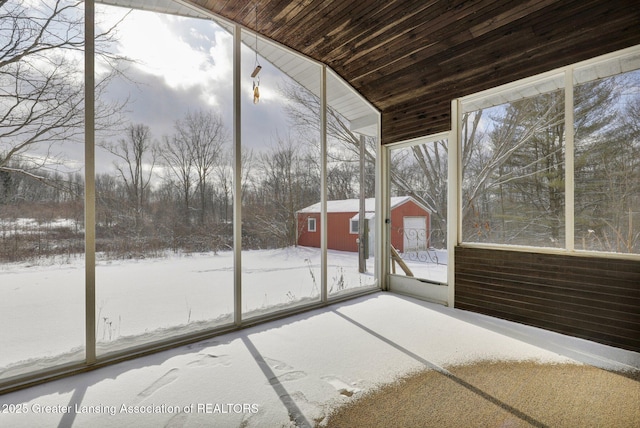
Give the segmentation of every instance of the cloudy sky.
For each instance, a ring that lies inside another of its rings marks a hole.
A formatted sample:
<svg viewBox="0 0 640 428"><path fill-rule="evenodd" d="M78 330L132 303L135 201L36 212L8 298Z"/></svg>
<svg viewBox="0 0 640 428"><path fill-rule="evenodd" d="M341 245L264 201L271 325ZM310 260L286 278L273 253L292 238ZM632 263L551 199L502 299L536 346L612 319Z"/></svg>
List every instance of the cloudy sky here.
<svg viewBox="0 0 640 428"><path fill-rule="evenodd" d="M184 118L188 111L212 110L223 116L230 137L232 129L232 36L213 21L181 17L100 5L97 8L97 20L102 26L111 25L124 17L123 21L118 24L118 44L115 48L118 53L135 61L126 68L126 79L119 79L110 84L107 96L114 100L129 100L127 106L127 116L131 123L149 125L154 138L159 139L172 134L175 121ZM259 56L259 61L263 68L260 74L260 102L255 106L252 101L252 86L253 80L250 76L255 64L255 53L243 45L241 74L243 89L242 96L243 146L259 150L271 144L277 135L287 135L287 118L282 108L287 101L278 93L278 85L288 78Z"/></svg>

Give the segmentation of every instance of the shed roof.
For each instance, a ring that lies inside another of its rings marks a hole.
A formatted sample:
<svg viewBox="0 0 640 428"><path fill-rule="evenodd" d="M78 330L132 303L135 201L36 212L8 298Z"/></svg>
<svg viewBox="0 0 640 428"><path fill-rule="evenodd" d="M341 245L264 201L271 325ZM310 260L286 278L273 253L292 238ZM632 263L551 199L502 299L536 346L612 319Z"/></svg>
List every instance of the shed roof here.
<svg viewBox="0 0 640 428"><path fill-rule="evenodd" d="M359 211L360 199L347 199L345 200L335 200L327 201L327 213L355 213ZM409 201L412 200L417 203L411 196L401 196L399 197L391 197L391 204L390 208L392 209ZM298 213L319 213L321 209L321 203L317 203L299 210ZM375 212L375 198L367 198L365 201L365 213L371 213Z"/></svg>

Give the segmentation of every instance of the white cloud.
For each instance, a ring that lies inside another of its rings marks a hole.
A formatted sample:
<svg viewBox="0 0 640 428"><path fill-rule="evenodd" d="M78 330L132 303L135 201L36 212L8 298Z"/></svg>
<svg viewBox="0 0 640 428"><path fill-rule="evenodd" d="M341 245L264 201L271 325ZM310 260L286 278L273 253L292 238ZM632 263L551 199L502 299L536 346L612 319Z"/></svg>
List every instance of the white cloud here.
<svg viewBox="0 0 640 428"><path fill-rule="evenodd" d="M227 83L231 75L231 36L212 21L186 18L137 10L132 10L117 26L117 36L119 40L116 52L135 61L135 67L145 74L161 77L166 85L173 89L186 90L203 84L217 86L221 83ZM129 10L115 7L101 7L98 20L104 28L115 25ZM210 105L220 104L212 92L203 95L203 100Z"/></svg>
<svg viewBox="0 0 640 428"><path fill-rule="evenodd" d="M131 122L148 124L156 138L173 132L173 123L189 111L212 108L224 115L228 129L233 129L231 124L233 91L233 40L231 35L213 21L181 17L115 7L101 6L98 21L105 27L113 25L128 13L125 19L117 26L118 44L117 53L137 61L125 73L130 80L123 79L113 82L110 86L111 98L129 100L128 108ZM279 82L288 78L261 57L261 97L259 106L252 105L252 81L250 74L254 67L255 53L244 45L242 51L242 72L243 142L248 145L261 145L277 132L283 132L287 120L282 108L286 101L278 91Z"/></svg>
<svg viewBox="0 0 640 428"><path fill-rule="evenodd" d="M201 52L195 50L183 40L172 34L166 20L177 18L168 16L144 12L134 11L122 24L119 32L122 38L121 53L137 61L136 66L148 73L163 77L168 85L174 88L185 88L192 86L195 82L204 80L207 69L211 67L208 57Z"/></svg>

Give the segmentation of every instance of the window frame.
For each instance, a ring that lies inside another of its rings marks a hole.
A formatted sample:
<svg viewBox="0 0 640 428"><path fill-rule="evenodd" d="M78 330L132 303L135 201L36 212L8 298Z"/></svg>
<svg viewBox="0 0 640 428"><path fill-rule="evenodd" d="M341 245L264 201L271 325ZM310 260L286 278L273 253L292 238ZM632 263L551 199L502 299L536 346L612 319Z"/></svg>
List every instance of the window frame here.
<svg viewBox="0 0 640 428"><path fill-rule="evenodd" d="M86 50L84 75L86 93L84 146L85 152L85 290L84 313L85 342L84 357L76 362L53 365L8 378L0 378L0 394L26 386L116 363L129 359L215 337L221 334L287 316L322 307L328 304L376 292L382 289L381 271L381 257L374 258L373 284L332 295L328 291L327 230L317 222L327 224L327 133L328 109L333 108L331 97L337 94L356 99L366 114L367 124L351 130L357 133L361 131L374 132L378 142L381 137L381 112L328 66L263 37L237 23L227 20L204 10L200 18L212 20L230 32L232 39L231 64L233 76L232 81L233 111L232 132L233 158L232 163L233 195L242 195L244 181L242 151L242 100L245 95L242 91L242 54L243 44L251 48L259 39L261 49L270 50L276 48L296 59L317 65L318 80L315 89L319 97L320 147L321 158L320 211L315 219L320 238L320 273L318 277L319 299L282 308L276 307L271 311L252 317L244 316L242 304L242 197L232 198L233 244L233 307L232 320L224 325L178 334L104 353L97 352L96 260L95 241L96 218L95 203L95 83L94 34L95 0L88 0L84 3L85 39ZM376 149L375 168L380 172L382 145L378 144ZM152 7L151 12L172 16L172 11L159 11ZM380 181L376 178L375 187L376 196L380 191Z"/></svg>
<svg viewBox="0 0 640 428"><path fill-rule="evenodd" d="M349 233L352 235L356 234L355 235L359 234L359 219L355 219L351 218L349 220ZM354 230L354 222L356 226Z"/></svg>
<svg viewBox="0 0 640 428"><path fill-rule="evenodd" d="M564 145L566 169L565 174L565 239L562 247L548 247L492 243L468 242L462 240L462 227L463 223L462 212L462 184L464 179L462 175L461 160L457 158L457 179L456 194L458 211L456 244L463 247L493 249L566 255L607 257L606 258L640 260L640 254L630 253L620 253L591 250L575 249L575 215L574 211L575 183L574 160L575 156L574 137L574 101L573 96L574 88L584 81L577 81L577 72L592 67L597 67L608 62L619 60L620 71L609 76L618 75L640 69L637 64L640 57L640 44L626 49L613 52L503 85L452 100L452 128L456 149L462 154L462 119L465 112L478 110L472 106L480 106L492 99L500 99L511 93L527 93L533 88L545 88L545 82L559 82L560 76L564 81L564 100L565 108L564 117L566 133ZM599 76L585 81L594 81L607 76ZM514 101L508 99L504 102Z"/></svg>

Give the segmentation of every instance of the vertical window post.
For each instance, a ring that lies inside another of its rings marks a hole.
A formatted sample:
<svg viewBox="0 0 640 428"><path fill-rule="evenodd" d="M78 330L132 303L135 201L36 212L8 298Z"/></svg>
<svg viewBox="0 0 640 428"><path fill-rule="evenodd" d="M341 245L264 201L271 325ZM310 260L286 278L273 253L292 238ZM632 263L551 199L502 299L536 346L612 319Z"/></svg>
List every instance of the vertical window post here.
<svg viewBox="0 0 640 428"><path fill-rule="evenodd" d="M327 195L327 111L327 96L326 83L327 79L326 66L322 65L321 69L320 84L320 130L321 160L321 211L320 215L321 233L320 237L321 257L321 302L326 303L328 299L327 284Z"/></svg>
<svg viewBox="0 0 640 428"><path fill-rule="evenodd" d="M233 39L233 145L233 160L234 164L233 171L233 209L234 275L234 321L236 325L240 325L242 321L242 299L241 280L242 276L241 259L241 252L242 248L241 237L242 226L241 199L241 179L242 175L241 166L241 75L241 27L236 24L234 28Z"/></svg>
<svg viewBox="0 0 640 428"><path fill-rule="evenodd" d="M574 197L575 193L574 180L574 100L573 73L573 67L570 67L565 70L565 142L565 239L565 247L569 252L574 251L575 240L574 239L575 229L574 224L574 210L575 204Z"/></svg>
<svg viewBox="0 0 640 428"><path fill-rule="evenodd" d="M451 102L451 120L452 120L447 149L448 158L447 197L447 250L448 258L447 269L448 299L447 303L449 307L454 307L455 301L455 248L462 240L462 204L461 200L462 190L462 163L460 153L462 153L460 130L461 117L459 101L456 99Z"/></svg>
<svg viewBox="0 0 640 428"><path fill-rule="evenodd" d="M95 78L94 74L95 66L95 27L94 23L95 7L94 0L85 0L85 43L84 60L85 68L84 72L85 78L85 173L85 301L85 308L86 364L93 364L96 360L95 277L95 134Z"/></svg>

